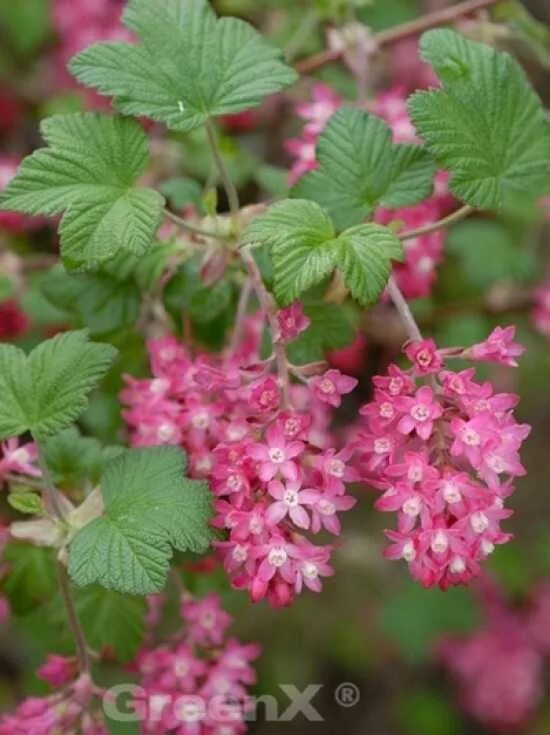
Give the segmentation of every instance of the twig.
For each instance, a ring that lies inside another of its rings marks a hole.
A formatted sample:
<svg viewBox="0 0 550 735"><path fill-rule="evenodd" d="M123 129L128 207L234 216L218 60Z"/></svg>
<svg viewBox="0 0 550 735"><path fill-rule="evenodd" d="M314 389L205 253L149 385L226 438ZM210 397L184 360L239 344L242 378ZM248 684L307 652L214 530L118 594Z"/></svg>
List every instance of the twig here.
<svg viewBox="0 0 550 735"><path fill-rule="evenodd" d="M245 319L247 314L248 306L253 287L252 281L249 277L244 283L241 289L235 320L235 325L230 343L228 349L228 353L230 356L234 354L239 344L242 335Z"/></svg>
<svg viewBox="0 0 550 735"><path fill-rule="evenodd" d="M262 308L265 312L270 328L282 397L283 406L287 409L290 405L290 376L288 363L277 320L277 306L273 297L264 284L261 274L254 258L248 248L240 248L239 255L249 275L254 290Z"/></svg>
<svg viewBox="0 0 550 735"><path fill-rule="evenodd" d="M388 292L402 320L407 332L409 339L416 342L423 339L421 332L414 316L411 311L409 306L398 286L394 276L390 276L387 287Z"/></svg>
<svg viewBox="0 0 550 735"><path fill-rule="evenodd" d="M64 521L66 515L60 501L60 493L56 487L45 459L44 453L39 441L33 435L33 439L38 451L38 463L41 470L44 483L44 490L47 498L55 515L60 521Z"/></svg>
<svg viewBox="0 0 550 735"><path fill-rule="evenodd" d="M378 33L374 37L374 41L377 46L388 45L402 40L411 36L417 35L433 27L449 23L462 17L494 5L499 0L467 0L450 7L435 11L417 19ZM304 75L309 74L341 58L344 50L325 50L297 63L294 67L297 72Z"/></svg>
<svg viewBox="0 0 550 735"><path fill-rule="evenodd" d="M469 216L474 210L471 206L465 204L464 206L447 216L435 222L412 230L406 231L397 235L401 241L405 241L428 234L449 226Z"/></svg>
<svg viewBox="0 0 550 735"><path fill-rule="evenodd" d="M57 567L59 586L60 591L66 611L69 625L74 639L80 672L84 674L90 674L90 665L86 641L79 622L70 588L70 582L65 565L58 559ZM41 446L38 440L33 436L34 441L38 450L38 462L43 474L45 489L55 515L60 521L64 521L66 516L60 501L61 494L54 483Z"/></svg>
<svg viewBox="0 0 550 735"><path fill-rule="evenodd" d="M58 578L60 591L66 610L68 622L75 642L77 658L80 671L83 674L90 674L90 662L85 638L79 622L74 602L70 588L70 582L66 568L62 562L58 561L57 566Z"/></svg>
<svg viewBox="0 0 550 735"><path fill-rule="evenodd" d="M231 213L234 219L237 219L240 209L240 204L237 190L232 180L224 161L219 148L216 132L212 120L208 118L205 125L208 139L215 163L219 173L222 183L227 195Z"/></svg>
<svg viewBox="0 0 550 735"><path fill-rule="evenodd" d="M209 232L187 222L187 221L176 215L167 209L165 209L165 216L177 225L193 234L206 238L225 239L230 239L218 233Z"/></svg>

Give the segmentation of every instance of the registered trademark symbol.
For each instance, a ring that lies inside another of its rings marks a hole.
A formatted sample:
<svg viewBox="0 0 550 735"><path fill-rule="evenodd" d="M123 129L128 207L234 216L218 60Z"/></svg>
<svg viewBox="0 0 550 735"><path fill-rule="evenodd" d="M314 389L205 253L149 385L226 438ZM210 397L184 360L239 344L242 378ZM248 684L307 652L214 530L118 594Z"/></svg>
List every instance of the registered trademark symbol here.
<svg viewBox="0 0 550 735"><path fill-rule="evenodd" d="M361 695L359 688L354 683L344 682L337 687L334 694L335 700L340 706L347 708L354 707L360 700Z"/></svg>

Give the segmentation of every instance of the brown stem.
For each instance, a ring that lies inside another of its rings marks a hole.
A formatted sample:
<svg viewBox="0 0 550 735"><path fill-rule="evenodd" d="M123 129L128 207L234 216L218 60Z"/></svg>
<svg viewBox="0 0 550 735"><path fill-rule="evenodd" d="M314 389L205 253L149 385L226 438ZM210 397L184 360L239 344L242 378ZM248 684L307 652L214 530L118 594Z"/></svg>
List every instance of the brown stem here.
<svg viewBox="0 0 550 735"><path fill-rule="evenodd" d="M474 210L471 206L465 204L464 206L447 216L433 223L411 230L398 234L398 236L401 241L405 241L419 237L423 235L429 234L438 230L449 226L469 216Z"/></svg>
<svg viewBox="0 0 550 735"><path fill-rule="evenodd" d="M228 353L230 356L234 354L238 347L242 334L244 325L244 321L247 315L248 306L253 286L251 278L248 278L242 286L239 298L235 320L235 324L230 344L228 349Z"/></svg>
<svg viewBox="0 0 550 735"><path fill-rule="evenodd" d="M496 4L500 0L466 0L450 7L435 11L417 19L378 33L374 37L375 43L379 46L388 45L418 34L437 26L449 23L460 18ZM325 50L295 64L295 70L301 74L309 74L341 58L343 52L339 50Z"/></svg>
<svg viewBox="0 0 550 735"><path fill-rule="evenodd" d="M406 300L400 290L394 276L390 276L387 287L388 292L405 326L409 339L413 341L420 341L424 338Z"/></svg>
<svg viewBox="0 0 550 735"><path fill-rule="evenodd" d="M57 567L59 585L61 596L63 600L67 615L68 622L75 642L77 658L80 672L82 674L90 674L90 661L86 642L78 617L70 588L70 580L65 565L58 560Z"/></svg>
<svg viewBox="0 0 550 735"><path fill-rule="evenodd" d="M247 248L239 249L239 255L249 275L254 290L262 308L266 312L272 339L282 397L283 406L287 409L290 405L290 378L288 362L277 319L277 305L272 295L265 287L261 274L254 258Z"/></svg>

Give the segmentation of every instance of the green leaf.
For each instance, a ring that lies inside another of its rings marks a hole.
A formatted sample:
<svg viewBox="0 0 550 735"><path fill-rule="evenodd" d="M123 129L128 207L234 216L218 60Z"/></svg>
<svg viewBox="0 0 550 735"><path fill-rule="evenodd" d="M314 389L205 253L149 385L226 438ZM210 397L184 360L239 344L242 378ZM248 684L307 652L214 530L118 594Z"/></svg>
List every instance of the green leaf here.
<svg viewBox="0 0 550 735"><path fill-rule="evenodd" d="M184 478L185 457L177 447L151 447L127 451L107 466L102 478L102 492L105 505L105 515L90 522L76 534L70 546L68 570L73 580L80 587L96 582L109 589L136 594L149 594L160 591L165 584L173 547L179 550L190 550L201 554L207 550L211 536L208 525L211 509L210 495L207 487L202 483Z"/></svg>
<svg viewBox="0 0 550 735"><path fill-rule="evenodd" d="M124 15L124 24L141 39L141 43L105 42L95 44L76 56L70 64L70 70L78 80L106 95L114 97L115 104L124 114L150 117L176 130L189 131L203 123L210 117L239 112L258 105L265 96L279 91L296 80L296 73L282 61L282 53L266 41L252 26L236 18L217 18L206 0L131 0Z"/></svg>
<svg viewBox="0 0 550 735"><path fill-rule="evenodd" d="M212 286L199 288L191 297L190 312L194 320L199 323L206 323L211 321L228 309L232 298L232 287L227 281L223 280Z"/></svg>
<svg viewBox="0 0 550 735"><path fill-rule="evenodd" d="M3 560L8 566L10 571L2 583L2 589L9 599L11 609L18 615L28 612L49 599L57 592L57 580L55 566L55 554L52 549L19 542L10 542L3 555Z"/></svg>
<svg viewBox="0 0 550 735"><path fill-rule="evenodd" d="M144 630L144 620L146 612L146 601L141 597L131 596L97 586L92 586L84 589L77 589L75 595L75 602L79 619L87 642L95 650L101 651L106 648L112 649L120 662L126 662L132 660L142 643Z"/></svg>
<svg viewBox="0 0 550 735"><path fill-rule="evenodd" d="M518 63L509 55L472 41L451 30L434 30L423 35L421 41L421 56L432 65L443 85L443 89L416 93L410 100L410 111L418 131L441 166L451 171L450 189L457 197L474 207L492 210L504 208L516 198L535 198L548 188L550 163L550 127L545 121L541 102Z"/></svg>
<svg viewBox="0 0 550 735"><path fill-rule="evenodd" d="M24 487L22 491L13 487L11 492L8 494L8 504L17 511L24 514L35 515L43 513L43 507L41 497L36 493L28 491Z"/></svg>
<svg viewBox="0 0 550 735"><path fill-rule="evenodd" d="M397 145L393 143L391 130L384 121L375 116L354 108L343 108L334 114L319 138L316 150L319 169L303 176L293 190L292 195L298 198L314 200L323 206L333 219L338 229L361 223L380 205L391 207L400 207L421 202L430 195L435 171L434 163L423 147L416 145Z"/></svg>
<svg viewBox="0 0 550 735"><path fill-rule="evenodd" d="M0 393L2 397L0 404L0 438L16 436L28 430L39 439L43 439L57 432L76 419L86 407L88 395L107 371L118 351L110 345L89 342L86 330L63 333L42 343L27 356L23 351L11 345L0 345Z"/></svg>
<svg viewBox="0 0 550 735"><path fill-rule="evenodd" d="M86 481L94 485L98 483L105 465L125 451L121 446L109 446L105 447L95 438L82 436L76 427L69 427L47 440L44 445L44 451L46 462L56 484L73 489L84 485Z"/></svg>
<svg viewBox="0 0 550 735"><path fill-rule="evenodd" d="M391 261L401 261L404 257L402 244L393 232L389 228L371 223L359 225L344 232L339 239L338 267L343 273L345 282L353 297L362 305L369 305L375 303L385 287L391 272Z"/></svg>
<svg viewBox="0 0 550 735"><path fill-rule="evenodd" d="M85 274L69 274L62 265L57 265L46 274L40 285L41 291L53 305L64 310L75 317L79 325L85 325L92 335L106 335L133 325L139 316L140 302L140 290L132 278L121 280L105 272Z"/></svg>
<svg viewBox="0 0 550 735"><path fill-rule="evenodd" d="M142 255L146 252L160 223L164 204L163 196L151 189L135 186L148 164L148 148L146 135L136 121L92 113L77 113L50 117L42 123L41 130L48 147L37 151L23 161L18 173L0 196L0 208L35 215L55 215L65 212L60 226L61 252L67 267L73 270L94 268L119 253Z"/></svg>
<svg viewBox="0 0 550 735"><path fill-rule="evenodd" d="M334 350L344 347L352 342L355 334L353 320L347 308L334 303L328 304L321 301L309 301L305 300L303 305L305 313L311 321L310 326L295 340L286 346L286 350L289 360L294 364L305 364L325 359L327 351Z"/></svg>
<svg viewBox="0 0 550 735"><path fill-rule="evenodd" d="M319 283L337 267L342 273L346 284L355 299L362 305L369 305L375 302L385 286L391 271L391 261L403 259L403 248L398 238L390 229L373 223L357 226L347 230L337 237L332 223L324 210L314 202L303 200L284 200L272 206L263 216L254 220L243 235L243 245L264 243L270 246L274 270L274 291L279 302L284 305L292 302L310 287Z"/></svg>
<svg viewBox="0 0 550 735"><path fill-rule="evenodd" d="M336 235L333 224L325 211L314 202L297 200L284 200L270 207L266 214L255 219L246 230L242 239L243 245L267 243L271 248L274 271L275 293L280 303L287 304L299 297L302 293L331 273L335 267L336 243Z"/></svg>
<svg viewBox="0 0 550 735"><path fill-rule="evenodd" d="M199 214L202 214L203 210L202 202L203 198L203 189L197 181L188 177L180 177L166 180L159 188L161 192L168 200L173 207L177 210L183 209L185 206L192 205L196 208Z"/></svg>
<svg viewBox="0 0 550 735"><path fill-rule="evenodd" d="M486 289L499 280L526 281L537 276L537 262L534 249L517 237L517 233L507 227L504 222L493 220L476 218L458 224L448 233L446 245L448 249L459 261L466 277L470 284L480 289Z"/></svg>

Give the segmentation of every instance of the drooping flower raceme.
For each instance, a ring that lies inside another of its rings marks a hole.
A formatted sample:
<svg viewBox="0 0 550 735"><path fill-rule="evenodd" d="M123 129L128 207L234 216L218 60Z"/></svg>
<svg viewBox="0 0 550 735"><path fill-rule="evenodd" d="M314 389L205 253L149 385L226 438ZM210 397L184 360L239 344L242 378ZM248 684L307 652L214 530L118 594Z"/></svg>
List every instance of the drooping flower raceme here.
<svg viewBox="0 0 550 735"><path fill-rule="evenodd" d="M197 735L235 735L247 731L244 723L249 707L249 687L256 682L256 675L251 663L260 655L260 647L255 644L244 644L226 635L232 619L224 610L216 593L196 600L184 592L181 601L182 628L169 645L143 648L132 665L139 676L139 689L133 705L140 716L142 735L192 734Z"/></svg>
<svg viewBox="0 0 550 735"><path fill-rule="evenodd" d="M438 585L443 588L467 582L480 571L480 562L492 553L496 544L503 544L511 538L499 525L513 513L505 507L505 500L513 493L513 479L526 473L518 455L521 446L531 427L516 422L513 412L519 398L514 394L496 393L489 382L477 383L474 368L455 372L447 369L446 362L450 357L490 360L511 366L523 349L513 342L514 331L497 328L484 343L469 349L437 350L432 340L409 344L404 351L414 364L407 371L391 364L387 375L374 378L375 398L360 410L365 424L356 437L359 470L365 481L382 492L375 505L380 511L397 513L397 529L387 531L390 544L385 553L389 559L405 559L413 576L427 587Z"/></svg>
<svg viewBox="0 0 550 735"><path fill-rule="evenodd" d="M340 405L341 397L353 389L358 381L335 370L307 379L307 384L289 386L290 403L286 405L281 385L270 371L272 362L259 360L260 334L257 315L247 319L244 338L235 353L220 359L207 355L193 356L175 340L169 337L149 343L153 379L140 381L129 377L120 398L128 407L123 414L130 428L133 445L179 444L188 452L191 474L208 479L215 497L214 526L226 532L226 538L215 543L234 588L248 589L254 602L265 597L275 606L287 605L305 587L319 592L322 578L332 574L330 545L314 545L307 534L317 534L323 529L338 536L341 526L337 515L352 508L356 500L346 494L346 484L359 478L348 463L351 453L345 446L337 447L329 429L331 407ZM288 326L288 315L293 313L294 326L300 323L297 310L279 314L279 324Z"/></svg>
<svg viewBox="0 0 550 735"><path fill-rule="evenodd" d="M485 604L486 622L481 629L464 638L447 637L439 646L439 656L455 681L460 702L465 711L487 727L500 732L524 732L529 719L534 713L543 693L543 657L531 639L523 611L512 610L503 600L493 599Z"/></svg>

